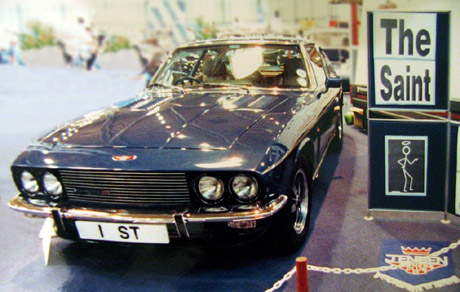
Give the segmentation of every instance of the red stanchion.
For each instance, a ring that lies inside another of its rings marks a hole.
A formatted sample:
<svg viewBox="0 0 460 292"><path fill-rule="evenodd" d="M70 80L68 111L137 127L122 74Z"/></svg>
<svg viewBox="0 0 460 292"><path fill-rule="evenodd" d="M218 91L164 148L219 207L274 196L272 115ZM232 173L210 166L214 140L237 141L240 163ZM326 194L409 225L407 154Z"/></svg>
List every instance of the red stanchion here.
<svg viewBox="0 0 460 292"><path fill-rule="evenodd" d="M308 262L306 257L299 257L296 259L296 263L297 283L297 292L309 292L308 276L307 263Z"/></svg>

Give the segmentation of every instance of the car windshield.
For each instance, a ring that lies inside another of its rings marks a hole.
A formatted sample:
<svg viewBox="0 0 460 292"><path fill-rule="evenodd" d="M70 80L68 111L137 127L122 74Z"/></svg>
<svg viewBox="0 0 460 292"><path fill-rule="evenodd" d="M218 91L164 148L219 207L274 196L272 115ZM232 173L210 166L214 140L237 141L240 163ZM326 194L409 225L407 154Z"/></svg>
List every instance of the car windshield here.
<svg viewBox="0 0 460 292"><path fill-rule="evenodd" d="M299 46L293 45L217 45L215 46L185 48L175 51L162 69L151 82L151 86L156 85L166 87L176 86L189 87L247 86L291 88L310 88L310 81Z"/></svg>

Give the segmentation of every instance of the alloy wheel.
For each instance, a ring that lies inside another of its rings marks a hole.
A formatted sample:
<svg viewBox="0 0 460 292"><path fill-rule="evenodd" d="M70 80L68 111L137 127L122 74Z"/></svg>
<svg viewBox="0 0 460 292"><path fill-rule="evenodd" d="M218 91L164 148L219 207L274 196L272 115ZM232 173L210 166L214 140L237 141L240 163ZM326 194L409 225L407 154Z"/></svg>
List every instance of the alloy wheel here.
<svg viewBox="0 0 460 292"><path fill-rule="evenodd" d="M299 168L296 173L294 179L292 187L293 199L292 207L291 209L293 221L293 228L297 234L301 234L305 228L309 210L309 193L308 180L305 171L301 168Z"/></svg>

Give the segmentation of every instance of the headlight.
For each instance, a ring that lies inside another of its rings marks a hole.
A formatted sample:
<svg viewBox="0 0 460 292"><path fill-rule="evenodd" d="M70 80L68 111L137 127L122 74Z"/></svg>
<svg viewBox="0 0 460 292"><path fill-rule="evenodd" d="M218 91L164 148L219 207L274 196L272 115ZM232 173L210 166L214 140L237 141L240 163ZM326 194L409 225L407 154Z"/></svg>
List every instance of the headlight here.
<svg viewBox="0 0 460 292"><path fill-rule="evenodd" d="M37 181L33 175L29 172L27 171L23 171L21 174L21 182L24 189L28 192L30 196L31 196L35 195L33 194L39 191L39 186Z"/></svg>
<svg viewBox="0 0 460 292"><path fill-rule="evenodd" d="M250 201L256 197L258 192L258 187L257 183L255 179L249 176L243 175L242 174L234 177L231 182L231 188L232 192L236 195L238 199L245 201Z"/></svg>
<svg viewBox="0 0 460 292"><path fill-rule="evenodd" d="M48 172L47 171L43 177L43 185L47 193L54 199L55 199L61 195L63 191L62 186L62 185L59 181L56 176Z"/></svg>
<svg viewBox="0 0 460 292"><path fill-rule="evenodd" d="M222 181L217 178L210 176L204 176L199 179L198 185L198 189L201 195L205 200L215 202L221 199L223 195L224 187Z"/></svg>

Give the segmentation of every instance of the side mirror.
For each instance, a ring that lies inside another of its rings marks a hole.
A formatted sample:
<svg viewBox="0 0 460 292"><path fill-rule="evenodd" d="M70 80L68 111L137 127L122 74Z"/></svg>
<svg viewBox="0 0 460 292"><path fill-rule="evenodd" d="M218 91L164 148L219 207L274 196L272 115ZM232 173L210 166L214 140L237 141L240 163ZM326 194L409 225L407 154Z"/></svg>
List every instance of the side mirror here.
<svg viewBox="0 0 460 292"><path fill-rule="evenodd" d="M340 88L341 86L341 78L339 77L328 77L326 81L326 88Z"/></svg>

